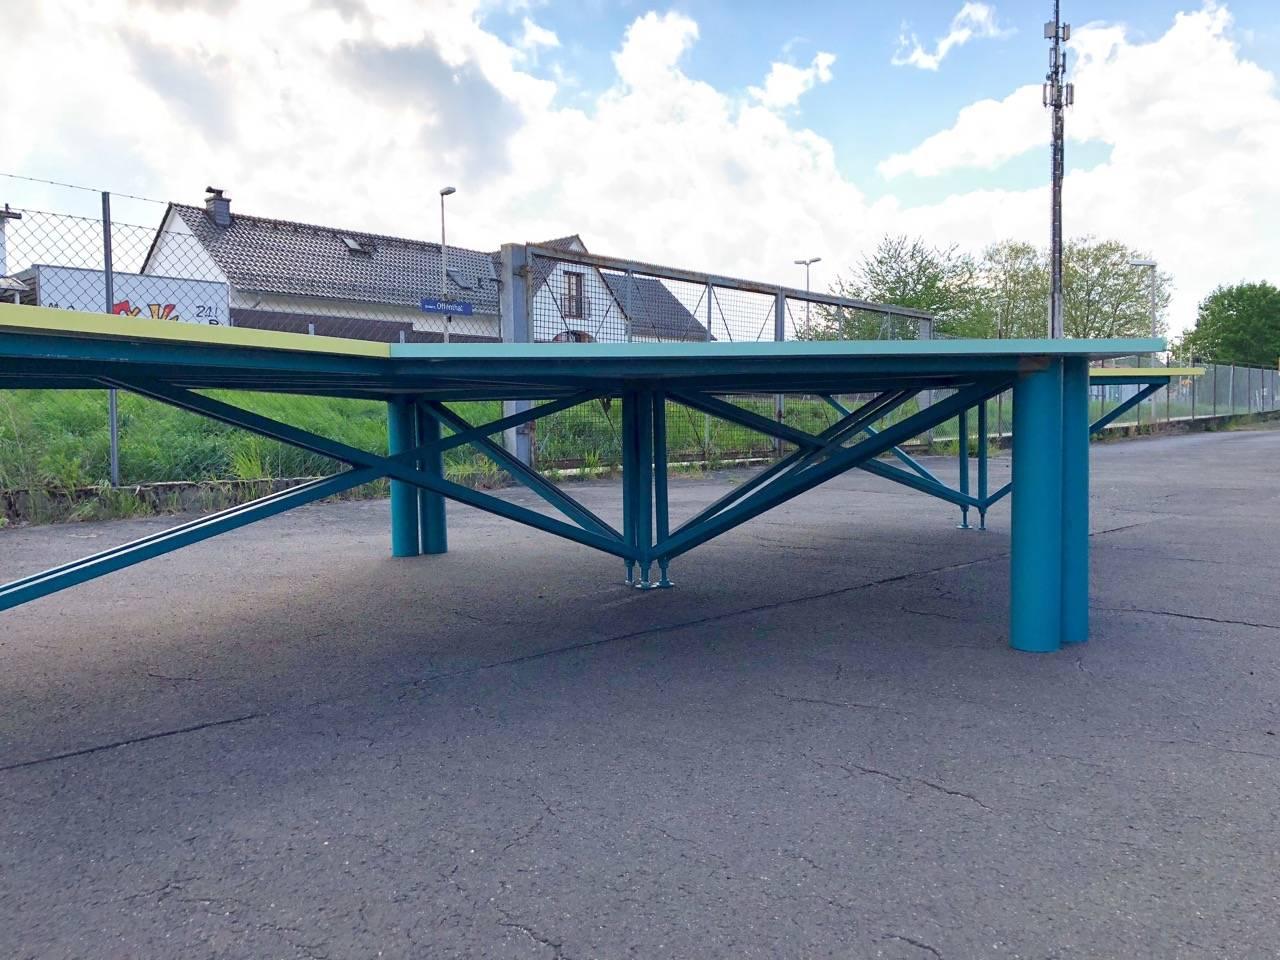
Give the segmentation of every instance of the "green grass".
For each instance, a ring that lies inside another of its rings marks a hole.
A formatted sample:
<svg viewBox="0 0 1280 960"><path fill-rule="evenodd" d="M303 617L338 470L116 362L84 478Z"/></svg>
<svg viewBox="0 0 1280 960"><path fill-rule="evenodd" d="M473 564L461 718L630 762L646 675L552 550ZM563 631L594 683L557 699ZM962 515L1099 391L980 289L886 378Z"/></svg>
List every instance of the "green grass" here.
<svg viewBox="0 0 1280 960"><path fill-rule="evenodd" d="M122 484L229 479L248 480L327 475L339 467L330 459L131 394L119 394L120 467ZM109 476L109 443L106 393L99 391L0 391L0 489L41 489L68 491L99 484ZM213 396L272 418L375 453L386 454L386 408L381 402L226 392L216 392ZM470 419L497 416L498 403L455 405L455 409ZM450 464L473 459L469 450L455 450L446 455Z"/></svg>
<svg viewBox="0 0 1280 960"><path fill-rule="evenodd" d="M145 501L110 487L106 391L0 391L0 492L25 491L26 514L44 519L134 515L157 510L154 499ZM121 485L228 480L253 481L328 475L340 467L335 461L132 394L119 395ZM593 402L538 421L534 437L540 467L573 471L580 476L611 476L620 466L620 400ZM380 402L268 394L216 392L219 399L373 453L386 453L386 408ZM774 440L748 429L672 403L668 407L668 450L671 463L697 463L705 470L733 460L774 456ZM467 447L446 452L446 477L470 486L495 487L509 479L489 460ZM787 397L783 422L807 432L818 433L836 421L838 414L820 398ZM501 416L500 402L451 404L459 414L474 424ZM932 430L933 450L955 453L958 427L954 419ZM1012 410L1009 396L988 405L991 431L1008 431ZM1157 396L1156 418L1190 416L1190 404ZM748 409L771 420L775 413L772 396L731 398ZM914 400L893 411L889 423L912 415L920 408ZM1120 422L1151 420L1151 405L1144 402L1142 412L1130 411ZM1115 404L1093 400L1090 415L1095 419ZM1210 405L1200 401L1195 413L1208 414ZM969 430L976 433L976 415L969 415Z"/></svg>

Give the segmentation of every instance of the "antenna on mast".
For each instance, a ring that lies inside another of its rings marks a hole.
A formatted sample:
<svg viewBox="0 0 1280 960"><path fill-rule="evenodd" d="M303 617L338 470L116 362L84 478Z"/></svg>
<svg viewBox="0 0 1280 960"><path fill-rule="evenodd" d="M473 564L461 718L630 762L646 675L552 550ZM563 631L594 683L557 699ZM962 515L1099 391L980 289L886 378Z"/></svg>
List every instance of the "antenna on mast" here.
<svg viewBox="0 0 1280 960"><path fill-rule="evenodd" d="M1052 182L1050 264L1051 278L1048 322L1049 336L1056 339L1064 337L1062 206L1062 192L1064 169L1064 109L1074 104L1074 85L1065 81L1066 69L1064 43L1070 40L1070 25L1061 23L1060 0L1053 0L1053 20L1044 25L1044 37L1051 41L1049 69L1042 90L1043 105L1052 111L1051 178Z"/></svg>

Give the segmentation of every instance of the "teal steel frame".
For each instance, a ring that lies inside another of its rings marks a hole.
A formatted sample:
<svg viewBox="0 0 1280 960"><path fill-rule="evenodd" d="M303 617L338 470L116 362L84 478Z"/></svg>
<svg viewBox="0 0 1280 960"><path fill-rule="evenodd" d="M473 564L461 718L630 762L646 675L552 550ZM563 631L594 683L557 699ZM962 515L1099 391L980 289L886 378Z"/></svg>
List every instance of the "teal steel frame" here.
<svg viewBox="0 0 1280 960"><path fill-rule="evenodd" d="M456 501L621 559L626 582L640 589L668 588L675 558L854 468L958 506L964 528L975 509L982 529L991 506L1012 493L1010 643L1018 650L1049 651L1088 636L1088 437L1169 381L1154 369L1134 372L1143 389L1097 422L1089 423L1089 359L1093 352L1117 355L1158 348L1157 342L949 344L883 345L729 345L699 350L640 344L598 350L434 348L392 351L391 358L321 357L242 348L238 366L230 348L118 342L22 333L0 335L0 387L123 389L343 463L337 473L0 586L0 609L9 608L371 481L389 479L391 552L397 558L448 551L446 501ZM606 397L620 399L622 446L621 530L615 527L492 439L504 431ZM673 528L669 514L667 416L674 403L771 436L794 450ZM370 452L259 414L200 391L222 387L379 399L387 404L388 454ZM987 435L987 401L1013 388L1013 481L990 492L986 442L977 445L977 490L970 489L969 411L976 411L978 436ZM443 454L466 444L542 499L545 508L536 510L446 479ZM767 398L781 392L820 396L837 414L835 422L815 434L724 398L745 393ZM959 483L953 489L901 447L906 441L953 419L960 420ZM484 423L471 423L446 403L471 398L530 400L529 407ZM941 389L951 394L919 409L906 408L921 392ZM855 393L873 397L851 410L836 397Z"/></svg>

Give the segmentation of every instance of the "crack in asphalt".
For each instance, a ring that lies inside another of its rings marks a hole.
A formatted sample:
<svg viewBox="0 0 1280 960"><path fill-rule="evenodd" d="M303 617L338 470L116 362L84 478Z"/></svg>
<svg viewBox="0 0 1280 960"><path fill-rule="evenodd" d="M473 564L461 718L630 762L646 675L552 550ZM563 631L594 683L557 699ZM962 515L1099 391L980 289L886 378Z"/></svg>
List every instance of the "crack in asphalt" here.
<svg viewBox="0 0 1280 960"><path fill-rule="evenodd" d="M553 960L569 960L563 949L563 941L556 941L545 935L530 925L520 922L510 913L501 907L494 904L495 909L503 916L504 920L498 922L498 925L518 930L525 934L532 941L553 951Z"/></svg>
<svg viewBox="0 0 1280 960"><path fill-rule="evenodd" d="M896 940L906 943L928 953L941 960L942 954L933 946L925 942L905 935L895 934L887 934L885 939Z"/></svg>
<svg viewBox="0 0 1280 960"><path fill-rule="evenodd" d="M206 729L236 724L270 715L262 712L247 714L133 737L72 751L62 752L44 757L21 761L0 766L0 772L4 772L38 765L55 761L90 755L150 741L177 736Z"/></svg>
<svg viewBox="0 0 1280 960"><path fill-rule="evenodd" d="M1133 607L1099 607L1095 609L1107 612L1116 612L1137 613L1221 624L1226 625L1240 625L1262 629L1280 630L1280 624L1276 624L1190 614L1172 611Z"/></svg>
<svg viewBox="0 0 1280 960"><path fill-rule="evenodd" d="M816 698L792 696L773 691L773 696L791 703L796 703L828 706L850 709L881 710L901 715L901 711L886 706L850 701L838 701Z"/></svg>
<svg viewBox="0 0 1280 960"><path fill-rule="evenodd" d="M967 792L953 789L924 778L908 775L900 775L853 762L845 763L837 762L833 764L846 772L849 776L856 776L855 772L882 778L899 785L915 783L946 795L966 799L991 813L993 809L976 796ZM826 764L811 757L809 759L820 768L825 768Z"/></svg>

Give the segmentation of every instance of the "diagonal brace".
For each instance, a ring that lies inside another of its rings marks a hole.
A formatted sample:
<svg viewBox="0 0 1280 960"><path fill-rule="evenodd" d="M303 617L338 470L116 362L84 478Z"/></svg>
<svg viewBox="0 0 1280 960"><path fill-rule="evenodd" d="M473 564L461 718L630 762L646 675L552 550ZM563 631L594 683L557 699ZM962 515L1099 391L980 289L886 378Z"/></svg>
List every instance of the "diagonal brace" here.
<svg viewBox="0 0 1280 960"><path fill-rule="evenodd" d="M788 426L732 403L696 391L675 390L668 393L669 397L684 405L727 421L751 428L765 435L777 437L803 447L813 447L817 442L814 435Z"/></svg>
<svg viewBox="0 0 1280 960"><path fill-rule="evenodd" d="M885 391L846 415L817 435L805 435L809 438L803 446L724 495L680 525L677 532L692 527L717 514L754 491L784 474L799 471L816 461L829 450L837 448L852 434L864 429L868 423L886 414L914 396L914 391ZM771 428L776 426L776 421L767 421Z"/></svg>
<svg viewBox="0 0 1280 960"><path fill-rule="evenodd" d="M625 559L635 552L621 539L586 530L419 470L405 462L421 455L421 448L406 451L393 458L370 453L184 389L151 383L119 380L111 382L121 387L247 430L360 467L375 468L378 476L384 476L441 494L451 499Z"/></svg>
<svg viewBox="0 0 1280 960"><path fill-rule="evenodd" d="M677 556L852 468L859 466L905 440L1006 389L1011 381L1007 376L974 384L854 445L834 452L825 462L808 468L800 474L783 478L740 503L694 528L683 529L655 547L655 555L664 558Z"/></svg>
<svg viewBox="0 0 1280 960"><path fill-rule="evenodd" d="M892 450L893 455L923 479L930 480L941 485L939 478L898 446L895 446ZM847 408L833 397L829 395L824 395L823 399L839 412L848 413ZM864 430L874 436L880 431L869 425Z"/></svg>
<svg viewBox="0 0 1280 960"><path fill-rule="evenodd" d="M1111 423L1159 390L1168 385L1169 378L1165 377L1157 382L1148 384L1132 396L1104 415L1090 425L1089 430L1091 435L1099 432Z"/></svg>
<svg viewBox="0 0 1280 960"><path fill-rule="evenodd" d="M621 539L621 534L610 525L575 499L566 494L540 474L530 468L504 448L487 437L480 437L472 440L472 445L477 447L497 465L508 472L531 490L585 529L594 530L604 535ZM421 405L430 415L451 429L460 433L474 431L474 426L438 401L428 401Z"/></svg>
<svg viewBox="0 0 1280 960"><path fill-rule="evenodd" d="M372 468L361 468L309 482L218 512L98 553L0 586L0 611L218 535L377 479L381 472Z"/></svg>

